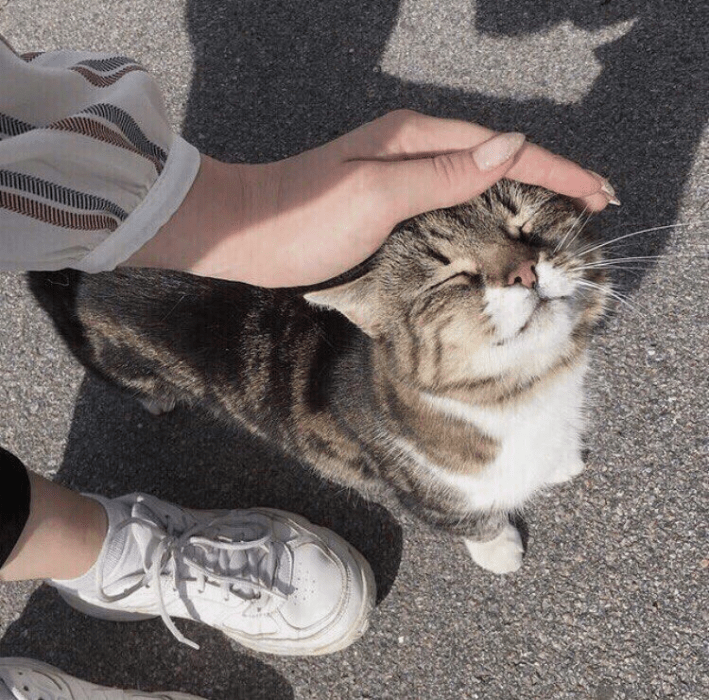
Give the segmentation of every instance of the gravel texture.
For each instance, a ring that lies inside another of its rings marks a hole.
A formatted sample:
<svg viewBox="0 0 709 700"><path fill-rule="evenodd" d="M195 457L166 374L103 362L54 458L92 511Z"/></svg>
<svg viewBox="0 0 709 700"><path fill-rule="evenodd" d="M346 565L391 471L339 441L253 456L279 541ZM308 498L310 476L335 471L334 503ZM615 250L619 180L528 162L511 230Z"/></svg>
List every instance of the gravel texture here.
<svg viewBox="0 0 709 700"><path fill-rule="evenodd" d="M512 700L707 700L709 696L709 533L708 328L709 98L709 6L705 0L554 0L542 3L496 0L162 1L8 0L0 11L0 30L20 51L61 47L114 50L139 58L160 77L173 125L204 151L224 159L260 161L283 157L320 143L393 108L407 107L525 132L534 140L609 176L624 205L597 218L606 238L644 229L680 224L628 239L625 254L659 257L618 276L619 291L628 297L600 333L593 372L587 470L578 479L537 499L524 513L529 536L526 564L517 574L499 578L474 567L460 543L428 530L393 503L369 504L315 478L258 442L183 409L157 419L84 373L63 347L16 274L0 275L0 441L33 467L75 488L115 495L139 489L198 508L262 504L298 511L346 536L367 555L376 570L381 600L366 637L344 653L312 660L274 658L246 652L207 628L180 624L203 647L198 653L175 642L159 621L123 625L92 620L66 607L49 588L32 584L2 585L0 601L0 655L30 655L97 682L149 689L180 689L212 700L365 699L406 698Z"/></svg>

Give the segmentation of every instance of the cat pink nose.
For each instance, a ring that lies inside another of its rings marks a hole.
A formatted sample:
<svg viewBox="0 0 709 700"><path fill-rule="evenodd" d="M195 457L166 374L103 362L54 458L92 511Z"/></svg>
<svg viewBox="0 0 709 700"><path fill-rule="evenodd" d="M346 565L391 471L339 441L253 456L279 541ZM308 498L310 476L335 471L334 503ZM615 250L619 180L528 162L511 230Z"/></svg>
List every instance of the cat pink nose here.
<svg viewBox="0 0 709 700"><path fill-rule="evenodd" d="M519 265L510 273L509 273L507 282L509 286L520 284L527 288L532 289L534 288L537 282L537 278L534 261L530 260L526 260Z"/></svg>

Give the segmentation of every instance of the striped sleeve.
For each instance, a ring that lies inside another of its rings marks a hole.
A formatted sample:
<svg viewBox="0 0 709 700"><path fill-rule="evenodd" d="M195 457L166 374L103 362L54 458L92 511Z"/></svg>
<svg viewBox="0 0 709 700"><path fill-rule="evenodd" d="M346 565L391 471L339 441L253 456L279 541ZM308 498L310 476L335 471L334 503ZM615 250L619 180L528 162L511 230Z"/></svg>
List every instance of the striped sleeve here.
<svg viewBox="0 0 709 700"><path fill-rule="evenodd" d="M197 150L172 131L165 114L162 96L153 78L137 62L125 57L63 51L17 55L0 40L0 270L48 270L69 267L90 272L113 269L142 247L177 210L195 179L201 161Z"/></svg>

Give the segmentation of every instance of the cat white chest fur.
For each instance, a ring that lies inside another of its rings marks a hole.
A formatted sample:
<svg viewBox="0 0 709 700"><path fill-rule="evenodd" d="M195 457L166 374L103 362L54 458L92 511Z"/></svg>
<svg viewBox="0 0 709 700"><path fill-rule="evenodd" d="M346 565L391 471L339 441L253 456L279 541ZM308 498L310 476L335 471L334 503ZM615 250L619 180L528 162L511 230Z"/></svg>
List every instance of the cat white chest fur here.
<svg viewBox="0 0 709 700"><path fill-rule="evenodd" d="M473 510L485 510L491 508L510 511L521 506L533 493L545 485L564 481L581 471L582 465L580 454L583 425L583 379L588 365L585 361L561 374L559 378L532 392L532 396L525 401L506 408L481 408L450 399L423 394L428 403L441 413L470 422L479 430L497 441L501 447L496 459L477 476L454 476L429 462L426 466L436 472L436 477L444 480L448 486L461 492Z"/></svg>

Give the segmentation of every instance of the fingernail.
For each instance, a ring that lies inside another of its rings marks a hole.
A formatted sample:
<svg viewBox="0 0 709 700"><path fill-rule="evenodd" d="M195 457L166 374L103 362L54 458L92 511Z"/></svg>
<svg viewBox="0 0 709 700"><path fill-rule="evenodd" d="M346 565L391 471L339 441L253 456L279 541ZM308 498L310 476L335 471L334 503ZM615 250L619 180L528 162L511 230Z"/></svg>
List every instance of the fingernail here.
<svg viewBox="0 0 709 700"><path fill-rule="evenodd" d="M473 159L480 171L488 171L496 168L512 158L520 149L525 142L525 138L524 134L513 132L511 133L504 133L494 137L477 148L473 153Z"/></svg>
<svg viewBox="0 0 709 700"><path fill-rule="evenodd" d="M611 198L615 198L616 193L614 189L610 183L605 179L601 187L601 191L608 195L610 199Z"/></svg>
<svg viewBox="0 0 709 700"><path fill-rule="evenodd" d="M607 195L609 203L618 206L622 205L620 201L616 196L615 190L608 180L599 174L589 170L589 172L598 178L601 182L601 186L600 190Z"/></svg>

